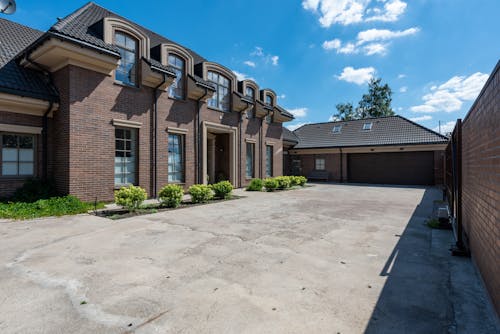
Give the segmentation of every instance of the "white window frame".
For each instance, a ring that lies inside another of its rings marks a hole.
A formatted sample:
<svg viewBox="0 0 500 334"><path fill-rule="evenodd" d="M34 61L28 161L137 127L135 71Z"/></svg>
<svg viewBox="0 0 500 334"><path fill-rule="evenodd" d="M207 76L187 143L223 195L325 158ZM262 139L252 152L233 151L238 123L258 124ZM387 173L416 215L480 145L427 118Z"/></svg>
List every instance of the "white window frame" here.
<svg viewBox="0 0 500 334"><path fill-rule="evenodd" d="M326 159L324 158L315 158L315 170L322 171L326 170Z"/></svg>
<svg viewBox="0 0 500 334"><path fill-rule="evenodd" d="M185 183L186 172L185 163L185 134L176 132L169 132L168 135L168 183L174 183L181 184ZM175 153L170 152L173 144L173 138L174 136L178 138L179 157L178 161L174 161ZM173 176L178 174L181 176L175 178ZM179 170L176 168L180 166Z"/></svg>
<svg viewBox="0 0 500 334"><path fill-rule="evenodd" d="M7 133L1 132L0 135L0 149L1 147L0 156L1 168L0 172L0 176L8 178L31 177L35 175L36 171L36 165L35 161L36 151L36 140L35 135L31 134L15 133L5 132ZM16 136L16 160L4 160L3 136ZM31 160L21 160L21 149L19 142L19 137L30 137L32 140L32 145L31 149L32 153L31 156ZM4 174L4 163L11 164L16 164L16 174ZM20 164L31 164L31 168L32 172L28 174L20 174Z"/></svg>
<svg viewBox="0 0 500 334"><path fill-rule="evenodd" d="M332 133L341 133L342 125L334 125L333 130L332 128Z"/></svg>
<svg viewBox="0 0 500 334"><path fill-rule="evenodd" d="M114 183L115 187L120 187L130 185L138 185L138 142L139 132L137 128L133 127L127 127L115 126L115 151L114 174ZM127 158L117 156L117 152L121 152L125 153L130 152L131 154L130 158L132 158L133 168L133 172L127 172L128 170L127 162L125 159L120 162L117 162L117 158ZM117 138L116 133L117 130L130 131L130 139L125 138ZM124 148L120 150L117 149L117 143L120 139L124 144ZM133 183L128 182L127 178L126 175L133 175ZM116 182L117 175L121 175L120 182ZM126 144L130 140L130 149L127 149ZM117 167L121 168L118 174L117 172ZM123 182L125 179L127 182Z"/></svg>
<svg viewBox="0 0 500 334"><path fill-rule="evenodd" d="M363 124L363 126L362 130L366 131L370 131L372 129L373 123L374 122L367 122Z"/></svg>

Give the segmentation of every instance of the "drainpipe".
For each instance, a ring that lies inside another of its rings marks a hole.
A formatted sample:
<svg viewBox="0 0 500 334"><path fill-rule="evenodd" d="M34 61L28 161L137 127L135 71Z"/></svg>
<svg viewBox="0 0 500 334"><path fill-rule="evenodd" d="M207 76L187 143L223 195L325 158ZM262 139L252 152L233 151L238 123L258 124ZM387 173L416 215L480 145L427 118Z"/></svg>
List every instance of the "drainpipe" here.
<svg viewBox="0 0 500 334"><path fill-rule="evenodd" d="M54 103L56 99L52 97L49 101L49 105L47 111L43 114L42 121L42 177L45 181L48 176L48 119L48 115L51 111ZM24 53L24 60L36 67L46 75L49 81L49 85L55 90L57 91L56 87L54 84L52 76L48 69L30 59L28 53Z"/></svg>
<svg viewBox="0 0 500 334"><path fill-rule="evenodd" d="M262 165L264 160L264 156L265 152L263 152L263 132L262 127L263 129L264 118L261 118L260 120L259 137L259 145L260 143L259 152L259 175L261 179L265 177L263 176L262 172Z"/></svg>
<svg viewBox="0 0 500 334"><path fill-rule="evenodd" d="M339 148L340 152L340 183L343 183L343 157L342 148Z"/></svg>
<svg viewBox="0 0 500 334"><path fill-rule="evenodd" d="M158 119L158 106L159 88L164 85L167 79L167 75L163 72L163 79L161 83L155 87L153 92L154 106L153 111L154 115L153 116L154 118L152 123L153 127L153 165L154 163L153 172L153 198L157 198L157 171L158 173L157 161L158 149L157 145L158 125L157 127Z"/></svg>
<svg viewBox="0 0 500 334"><path fill-rule="evenodd" d="M242 133L241 133L243 118L243 114L240 114L239 125L239 153L238 151L239 159L238 165L239 183L239 187L242 187L242 169L241 171L242 163ZM245 101L246 105L247 105L245 109L244 108L244 112L246 112L250 109L250 105L249 103Z"/></svg>
<svg viewBox="0 0 500 334"><path fill-rule="evenodd" d="M201 112L202 101L208 94L208 89L204 86L204 93L201 97L196 100L197 104L197 119L195 133L195 143L198 143L195 146L196 153L195 155L196 159L197 173L197 182L195 183L201 184L203 181L202 173L203 173L202 163L200 163L202 159L202 143L203 145L201 130L200 132L201 126L201 116L200 118Z"/></svg>

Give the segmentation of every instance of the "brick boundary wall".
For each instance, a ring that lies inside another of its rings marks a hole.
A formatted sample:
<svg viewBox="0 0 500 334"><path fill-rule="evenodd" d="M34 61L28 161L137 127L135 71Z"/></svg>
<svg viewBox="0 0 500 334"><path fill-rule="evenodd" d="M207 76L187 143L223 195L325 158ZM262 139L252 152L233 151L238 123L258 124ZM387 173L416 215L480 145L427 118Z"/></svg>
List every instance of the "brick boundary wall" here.
<svg viewBox="0 0 500 334"><path fill-rule="evenodd" d="M489 79L464 120L462 127L462 219L470 250L488 290L498 314L500 313L500 176L500 62L499 61Z"/></svg>

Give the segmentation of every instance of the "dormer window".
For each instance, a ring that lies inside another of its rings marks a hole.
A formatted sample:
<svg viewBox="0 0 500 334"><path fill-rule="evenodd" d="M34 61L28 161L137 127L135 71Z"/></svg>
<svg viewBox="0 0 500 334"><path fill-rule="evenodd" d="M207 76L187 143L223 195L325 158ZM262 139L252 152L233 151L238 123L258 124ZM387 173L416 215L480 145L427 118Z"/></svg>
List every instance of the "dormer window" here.
<svg viewBox="0 0 500 334"><path fill-rule="evenodd" d="M332 130L332 133L341 133L342 125L335 125Z"/></svg>
<svg viewBox="0 0 500 334"><path fill-rule="evenodd" d="M373 123L371 122L367 122L369 123L364 123L363 126L363 128L362 128L364 131L368 131L372 129L372 127Z"/></svg>
<svg viewBox="0 0 500 334"><path fill-rule="evenodd" d="M176 78L172 84L169 88L169 96L173 98L180 99L185 99L185 60L182 58L174 54L169 54L168 59L168 63L173 69L176 74Z"/></svg>
<svg viewBox="0 0 500 334"><path fill-rule="evenodd" d="M251 87L249 87L247 86L245 90L245 94L246 96L251 98L254 99L255 97L255 89Z"/></svg>
<svg viewBox="0 0 500 334"><path fill-rule="evenodd" d="M208 76L207 74L208 81L212 82L215 85L216 91L213 96L213 97L208 100L208 106L227 112L230 111L230 80L221 74L212 71L208 71Z"/></svg>
<svg viewBox="0 0 500 334"><path fill-rule="evenodd" d="M119 50L121 57L120 62L115 72L115 79L120 82L127 85L136 86L137 84L137 74L138 52L137 54L138 46L138 41L133 37L127 34L120 31L116 31L114 37L114 44Z"/></svg>
<svg viewBox="0 0 500 334"><path fill-rule="evenodd" d="M273 104L273 97L271 95L267 94L265 98L265 103L270 106L274 105Z"/></svg>

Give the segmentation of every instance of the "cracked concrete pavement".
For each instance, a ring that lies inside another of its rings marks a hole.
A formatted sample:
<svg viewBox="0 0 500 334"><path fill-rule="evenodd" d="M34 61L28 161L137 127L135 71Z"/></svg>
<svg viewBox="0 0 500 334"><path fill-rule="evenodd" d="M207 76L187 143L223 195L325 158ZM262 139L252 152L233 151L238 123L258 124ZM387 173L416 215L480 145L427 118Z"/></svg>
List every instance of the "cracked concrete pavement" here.
<svg viewBox="0 0 500 334"><path fill-rule="evenodd" d="M387 333L418 332L433 333L460 332L461 324L456 321L457 310L477 316L491 316L458 307L450 272L457 269L445 246L453 241L450 231L432 231L423 223L431 213L433 200L440 197L438 189L342 185L316 185L309 188L277 193L240 193L247 198L114 221L89 215L0 223L0 333ZM487 302L484 298L476 301L479 309ZM475 286L481 294L481 285Z"/></svg>

